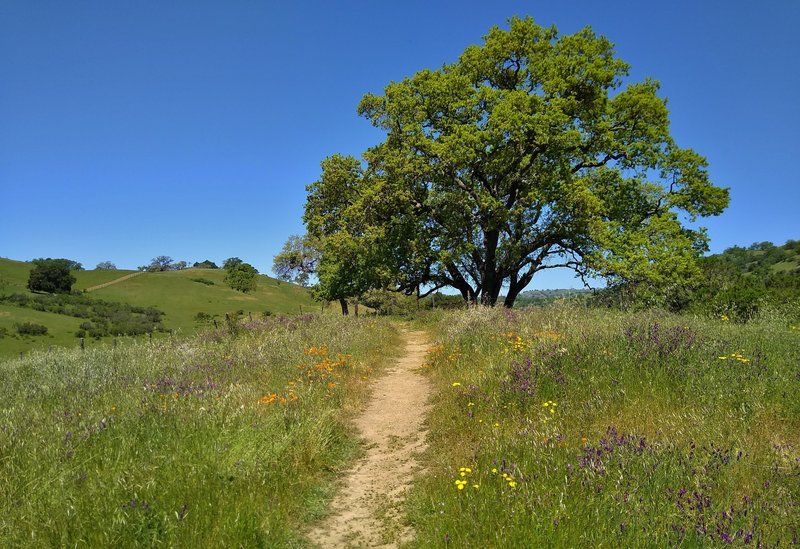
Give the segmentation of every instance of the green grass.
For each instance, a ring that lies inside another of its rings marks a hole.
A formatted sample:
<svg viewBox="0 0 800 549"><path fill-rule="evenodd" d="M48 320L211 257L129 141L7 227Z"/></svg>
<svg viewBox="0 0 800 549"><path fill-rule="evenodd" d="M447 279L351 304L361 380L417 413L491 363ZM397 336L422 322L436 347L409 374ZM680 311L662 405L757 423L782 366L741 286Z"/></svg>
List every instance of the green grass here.
<svg viewBox="0 0 800 549"><path fill-rule="evenodd" d="M418 536L415 547L641 546L691 546L724 544L728 539L740 544L771 546L795 544L800 532L800 327L764 320L746 325L653 313L635 315L557 306L519 311L474 311L446 314L432 328L441 342L430 356L427 370L436 387L425 475L412 491L409 514Z"/></svg>
<svg viewBox="0 0 800 549"><path fill-rule="evenodd" d="M139 271L129 270L88 270L86 271L76 271L72 273L76 278L76 282L72 288L76 290L81 290L110 282Z"/></svg>
<svg viewBox="0 0 800 549"><path fill-rule="evenodd" d="M227 314L243 311L247 318L251 315L255 318L267 311L272 314L298 314L302 312L320 312L320 304L313 301L306 289L265 276L258 276L258 289L254 292L246 294L232 290L224 282L225 271L220 269L188 269L180 271L146 273L89 293L89 297L147 307L154 306L165 313L163 324L165 329L188 335L212 325L212 320L196 322L196 315L202 312L221 323ZM22 342L7 338L0 339L0 358L55 344L77 346L79 342L74 335L80 322L73 318L56 315L34 315L35 311L13 307L0 308L0 326L11 326L35 316L47 327L52 338L33 338ZM4 281L4 287L0 287L0 294L29 293L26 286L32 264L0 258L0 281ZM110 282L137 271L113 270L74 271L77 279L73 289L80 290ZM192 279L205 279L205 284Z"/></svg>
<svg viewBox="0 0 800 549"><path fill-rule="evenodd" d="M224 314L242 310L247 314L260 315L264 310L272 313L297 314L303 312L319 311L320 306L313 301L305 289L264 276L258 276L258 287L255 292L244 294L231 289L224 282L225 271L220 269L186 269L188 270L156 273L147 273L93 292L91 296L112 301L119 301L140 306L155 306L165 312L164 325L168 328L180 330L185 333L193 333L197 325L194 319L197 313L201 312L224 319ZM199 283L193 278L200 278L212 281L214 285Z"/></svg>
<svg viewBox="0 0 800 549"><path fill-rule="evenodd" d="M323 512L336 473L351 460L358 446L348 419L363 404L369 379L397 352L398 335L390 324L366 319L342 319L333 316L277 318L240 325L236 337L223 330L206 332L199 337L130 344L79 351L36 352L0 365L0 547L90 546L95 547L291 547L303 545L302 531Z"/></svg>
<svg viewBox="0 0 800 549"><path fill-rule="evenodd" d="M71 347L77 345L75 334L78 331L81 319L24 308L20 308L4 303L0 303L0 329L6 328L5 336L0 338L0 356L15 356L22 352L29 352L34 349L49 348L49 346ZM30 322L46 326L49 334L42 336L22 336L17 334L16 324Z"/></svg>

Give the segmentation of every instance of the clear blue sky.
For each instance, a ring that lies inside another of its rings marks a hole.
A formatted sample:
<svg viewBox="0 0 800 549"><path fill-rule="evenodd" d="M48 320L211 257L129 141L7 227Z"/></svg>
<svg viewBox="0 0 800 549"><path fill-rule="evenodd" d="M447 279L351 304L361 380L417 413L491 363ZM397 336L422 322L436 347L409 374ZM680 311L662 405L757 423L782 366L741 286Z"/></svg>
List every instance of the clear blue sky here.
<svg viewBox="0 0 800 549"><path fill-rule="evenodd" d="M383 137L355 112L357 103L365 92L380 92L388 82L453 61L468 44L478 43L492 25L504 26L511 15L529 15L568 34L588 25L614 42L619 56L632 65L632 81L651 76L660 80L671 111L673 135L681 146L693 148L708 158L713 182L731 188L731 207L720 217L706 220L713 252L766 239L779 244L800 237L800 178L797 165L800 155L800 3L796 0L734 1L587 1L345 2L189 1L151 2L3 0L0 4L0 256L23 260L46 256L72 258L90 268L107 259L121 268L137 268L159 254L190 262L239 256L265 273L288 235L303 232L301 220L306 185L318 177L320 160L333 153L358 155ZM577 286L569 273L546 273L529 288Z"/></svg>

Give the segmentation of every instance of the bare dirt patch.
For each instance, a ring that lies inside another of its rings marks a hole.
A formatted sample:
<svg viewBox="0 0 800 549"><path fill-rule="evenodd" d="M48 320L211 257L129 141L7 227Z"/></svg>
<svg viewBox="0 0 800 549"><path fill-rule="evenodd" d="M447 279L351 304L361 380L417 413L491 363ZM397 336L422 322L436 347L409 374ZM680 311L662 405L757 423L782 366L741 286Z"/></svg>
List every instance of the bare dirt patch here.
<svg viewBox="0 0 800 549"><path fill-rule="evenodd" d="M363 547L394 547L413 538L413 529L403 521L402 508L406 493L414 476L421 468L417 457L426 448L424 421L428 408L428 399L431 389L428 380L418 371L424 361L428 343L423 332L405 332L405 351L392 368L375 383L373 395L365 410L356 420L356 424L367 445L366 455L345 476L342 487L330 506L331 514L308 535L311 541L324 548Z"/></svg>

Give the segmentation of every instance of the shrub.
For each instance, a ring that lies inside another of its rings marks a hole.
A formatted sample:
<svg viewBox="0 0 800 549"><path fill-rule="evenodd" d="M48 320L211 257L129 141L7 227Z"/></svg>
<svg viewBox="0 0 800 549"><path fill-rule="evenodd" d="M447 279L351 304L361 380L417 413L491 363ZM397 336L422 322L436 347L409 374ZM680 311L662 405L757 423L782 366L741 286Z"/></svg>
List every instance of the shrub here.
<svg viewBox="0 0 800 549"><path fill-rule="evenodd" d="M31 335L35 336L42 335L47 335L48 329L46 326L30 322L25 322L23 323L15 325L18 333L22 335Z"/></svg>

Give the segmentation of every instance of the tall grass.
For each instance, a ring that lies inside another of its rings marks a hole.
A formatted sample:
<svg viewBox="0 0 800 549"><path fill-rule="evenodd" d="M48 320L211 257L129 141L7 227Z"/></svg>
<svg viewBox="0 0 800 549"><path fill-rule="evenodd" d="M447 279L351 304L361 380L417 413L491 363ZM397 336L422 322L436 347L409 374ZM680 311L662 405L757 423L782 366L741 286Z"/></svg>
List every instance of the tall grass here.
<svg viewBox="0 0 800 549"><path fill-rule="evenodd" d="M800 331L779 318L738 326L727 321L674 316L663 313L628 314L556 306L522 311L480 309L443 315L433 327L440 342L429 356L427 368L436 385L426 474L412 492L410 510L420 546L491 547L577 546L648 546L736 544L758 546L796 545L800 536Z"/></svg>
<svg viewBox="0 0 800 549"><path fill-rule="evenodd" d="M72 351L42 352L0 365L0 546L80 546L127 547L149 545L193 547L252 546L274 547L302 545L303 526L322 511L333 475L354 452L358 444L346 420L364 399L369 378L391 357L397 339L389 323L331 317L271 319L204 334L197 338Z"/></svg>

